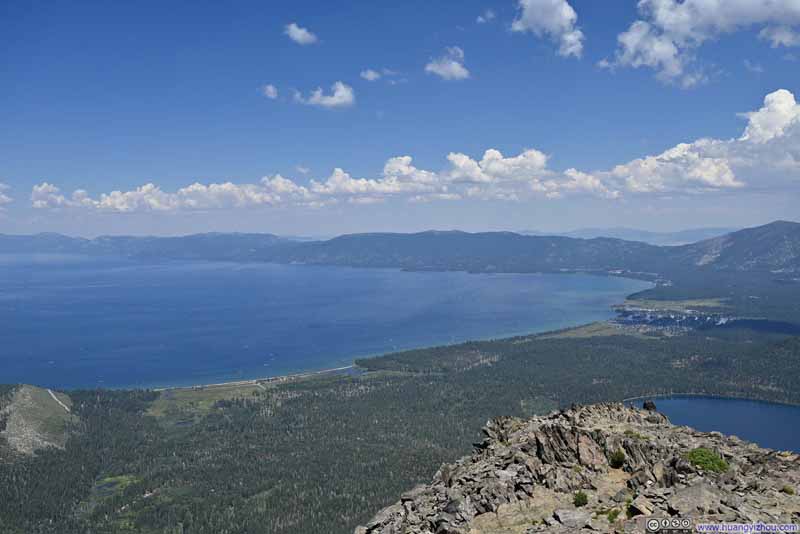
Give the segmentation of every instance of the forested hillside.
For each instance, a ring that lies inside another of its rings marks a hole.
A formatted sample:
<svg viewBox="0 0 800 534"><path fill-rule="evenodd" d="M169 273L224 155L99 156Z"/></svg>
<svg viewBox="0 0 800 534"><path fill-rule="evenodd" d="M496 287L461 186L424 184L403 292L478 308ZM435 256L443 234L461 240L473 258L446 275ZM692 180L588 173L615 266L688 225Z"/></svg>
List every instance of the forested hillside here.
<svg viewBox="0 0 800 534"><path fill-rule="evenodd" d="M440 464L466 454L488 418L498 415L531 415L576 402L593 402L659 392L690 391L800 402L800 340L745 331L720 330L674 337L609 334L585 337L582 330L413 351L359 362L369 372L360 376L339 376L207 390L174 390L165 392L101 391L70 392L79 421L64 451L53 449L0 466L0 526L13 534L138 532L145 533L345 533L419 481L427 480Z"/></svg>

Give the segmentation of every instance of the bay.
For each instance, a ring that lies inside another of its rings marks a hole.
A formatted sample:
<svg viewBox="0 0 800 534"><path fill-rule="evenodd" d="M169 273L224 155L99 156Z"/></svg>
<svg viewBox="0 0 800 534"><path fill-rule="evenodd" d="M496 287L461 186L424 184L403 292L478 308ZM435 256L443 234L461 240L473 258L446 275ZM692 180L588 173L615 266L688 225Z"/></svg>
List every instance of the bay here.
<svg viewBox="0 0 800 534"><path fill-rule="evenodd" d="M407 272L385 269L355 269L339 267L211 262L141 262L52 255L0 256L0 383L28 383L57 388L110 387L151 387L199 384L270 376L349 365L354 358L406 349L545 331L606 319L613 315L610 306L632 293L651 286L642 281L585 275L533 274L471 274L459 272Z"/></svg>

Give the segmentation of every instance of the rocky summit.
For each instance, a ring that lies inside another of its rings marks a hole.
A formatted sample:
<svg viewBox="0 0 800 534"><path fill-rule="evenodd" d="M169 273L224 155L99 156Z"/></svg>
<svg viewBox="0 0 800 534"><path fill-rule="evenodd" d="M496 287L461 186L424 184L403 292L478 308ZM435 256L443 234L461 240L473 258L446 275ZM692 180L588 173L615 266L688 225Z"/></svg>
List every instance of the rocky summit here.
<svg viewBox="0 0 800 534"><path fill-rule="evenodd" d="M764 449L738 438L674 425L651 404L644 410L613 404L580 406L527 420L505 417L491 420L483 430L485 438L472 455L442 466L430 484L419 486L401 496L400 501L377 514L366 526L357 527L355 534L494 534L647 532L647 522L657 518L689 520L693 523L800 523L800 498L795 493L800 483L800 458L797 454Z"/></svg>

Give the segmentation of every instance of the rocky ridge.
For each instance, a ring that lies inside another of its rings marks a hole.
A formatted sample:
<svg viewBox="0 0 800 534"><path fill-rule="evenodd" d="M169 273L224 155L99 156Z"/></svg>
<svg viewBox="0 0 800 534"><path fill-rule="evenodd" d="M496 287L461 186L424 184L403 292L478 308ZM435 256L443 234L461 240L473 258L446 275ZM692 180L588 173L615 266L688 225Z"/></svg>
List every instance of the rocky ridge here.
<svg viewBox="0 0 800 534"><path fill-rule="evenodd" d="M485 438L472 455L442 466L430 484L418 486L401 497L400 501L378 513L369 523L356 529L356 534L495 534L645 532L648 518L678 518L711 523L730 522L800 523L800 498L794 493L800 483L800 458L797 454L764 449L735 437L675 426L650 403L645 411L613 403L581 406L526 420L504 417L491 420L483 430ZM706 456L716 461L711 465L697 459Z"/></svg>

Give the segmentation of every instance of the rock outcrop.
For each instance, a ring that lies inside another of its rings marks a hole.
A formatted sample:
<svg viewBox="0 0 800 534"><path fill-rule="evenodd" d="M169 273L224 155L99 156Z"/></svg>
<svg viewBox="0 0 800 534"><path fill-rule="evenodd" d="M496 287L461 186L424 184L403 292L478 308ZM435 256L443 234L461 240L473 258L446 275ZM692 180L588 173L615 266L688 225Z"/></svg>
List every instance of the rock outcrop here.
<svg viewBox="0 0 800 534"><path fill-rule="evenodd" d="M365 526L356 528L356 534L493 534L645 532L646 521L656 518L688 519L694 522L781 523L800 523L800 498L794 494L800 483L800 458L797 454L764 449L736 438L672 425L665 416L653 410L640 410L615 403L576 407L528 420L506 417L491 420L484 429L485 438L472 455L441 467L430 485L422 485L402 495L399 502L381 511Z"/></svg>

